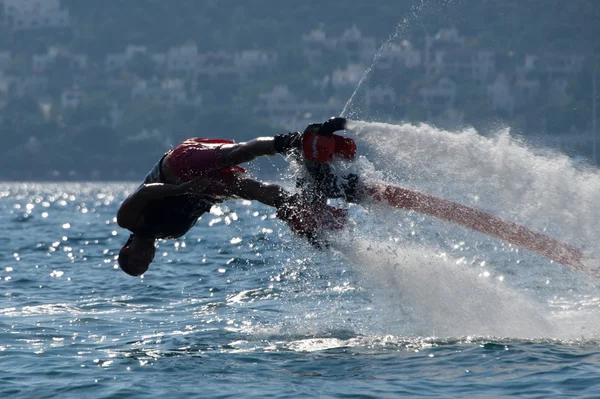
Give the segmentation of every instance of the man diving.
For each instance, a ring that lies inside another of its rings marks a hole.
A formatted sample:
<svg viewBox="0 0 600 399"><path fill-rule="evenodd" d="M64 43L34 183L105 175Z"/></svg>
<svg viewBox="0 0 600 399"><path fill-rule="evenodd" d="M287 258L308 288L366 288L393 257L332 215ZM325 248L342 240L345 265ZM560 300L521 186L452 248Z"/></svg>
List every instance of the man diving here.
<svg viewBox="0 0 600 399"><path fill-rule="evenodd" d="M297 132L268 137L260 137L241 144L228 140L193 138L186 140L164 155L152 169L138 188L123 201L117 213L117 222L120 227L130 230L132 234L119 252L118 262L122 270L129 275L138 276L146 272L154 257L156 240L179 238L188 232L195 224L200 216L216 204L232 198L254 200L278 209L277 216L288 223L294 232L310 237L318 227L313 210L296 195L291 194L277 185L264 183L245 177L244 170L238 165L261 156L285 154L301 150L303 134ZM322 213L323 204L319 204L319 213Z"/></svg>

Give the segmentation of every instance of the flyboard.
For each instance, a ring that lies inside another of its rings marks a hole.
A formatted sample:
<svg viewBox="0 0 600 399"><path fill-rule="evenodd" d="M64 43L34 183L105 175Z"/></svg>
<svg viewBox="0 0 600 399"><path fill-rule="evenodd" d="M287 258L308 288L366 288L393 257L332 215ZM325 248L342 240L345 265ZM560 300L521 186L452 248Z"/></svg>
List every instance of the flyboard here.
<svg viewBox="0 0 600 399"><path fill-rule="evenodd" d="M350 175L340 179L332 174L329 164L336 156L349 160L353 158L356 152L356 146L353 140L333 133L345 129L346 120L342 118L332 118L324 123L309 125L303 134L302 141L301 158L308 172L309 179L298 182L313 204L321 203L324 207L328 198L343 198L351 202L366 204L374 201L384 203L396 208L408 210L431 216L446 221L492 236L539 254L559 263L570 266L577 270L590 273L589 269L583 263L584 254L580 249L543 234L534 231L528 228L484 211L422 192L384 183L363 183L358 175Z"/></svg>

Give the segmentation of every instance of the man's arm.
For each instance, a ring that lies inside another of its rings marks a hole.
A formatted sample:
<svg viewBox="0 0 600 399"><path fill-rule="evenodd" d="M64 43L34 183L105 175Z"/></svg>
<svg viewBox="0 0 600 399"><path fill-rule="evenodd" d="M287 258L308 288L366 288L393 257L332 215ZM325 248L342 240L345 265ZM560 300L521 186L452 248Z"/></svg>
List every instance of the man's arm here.
<svg viewBox="0 0 600 399"><path fill-rule="evenodd" d="M173 196L183 195L188 193L199 192L206 188L209 183L208 180L195 179L191 181L180 184L168 184L158 183L144 184L126 198L121 205L117 213L117 222L120 227L128 229L135 228L141 222L140 219L141 214L148 201Z"/></svg>
<svg viewBox="0 0 600 399"><path fill-rule="evenodd" d="M229 189L231 195L244 199L258 201L266 205L277 208L284 206L291 196L291 194L281 187L275 184L271 184L263 183L253 179L247 178L239 178Z"/></svg>
<svg viewBox="0 0 600 399"><path fill-rule="evenodd" d="M274 137L259 137L246 142L224 145L220 148L221 154L221 164L219 167L225 168L251 161L256 158L262 156L268 156L278 154L285 154L300 146L301 134L296 132L296 133L281 134Z"/></svg>
<svg viewBox="0 0 600 399"><path fill-rule="evenodd" d="M224 168L229 167L250 161L258 157L278 154L288 154L295 151L300 151L302 146L303 134L294 131L293 133L281 134L271 137L259 137L249 141L236 144L228 144L221 146L221 165L218 166ZM337 117L332 118L321 124L311 124L305 129L304 134L311 133L316 134L317 137L332 137L334 132L345 129L347 122L345 118Z"/></svg>

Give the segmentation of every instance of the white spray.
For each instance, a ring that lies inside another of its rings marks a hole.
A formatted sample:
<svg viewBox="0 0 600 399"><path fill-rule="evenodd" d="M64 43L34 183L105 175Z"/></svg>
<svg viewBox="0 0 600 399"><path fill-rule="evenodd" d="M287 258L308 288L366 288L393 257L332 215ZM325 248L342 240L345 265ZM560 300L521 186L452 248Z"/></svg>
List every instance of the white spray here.
<svg viewBox="0 0 600 399"><path fill-rule="evenodd" d="M600 335L600 324L594 321L598 318L596 281L569 268L493 239L441 221L383 207L373 209L359 222L352 238L339 239L335 247L357 266L362 285L373 293L373 299L382 313L378 330L410 335L445 336L488 335L517 338L594 339ZM380 169L386 170L385 180L434 194L491 212L586 249L594 262L600 236L600 207L595 200L600 194L600 173L596 170L580 170L572 166L568 157L548 150L538 151L511 137L507 129L492 137L483 137L472 129L454 133L426 125L397 125L362 122L351 122L348 131L360 140L360 146L367 146ZM365 179L372 177L373 170L364 170Z"/></svg>

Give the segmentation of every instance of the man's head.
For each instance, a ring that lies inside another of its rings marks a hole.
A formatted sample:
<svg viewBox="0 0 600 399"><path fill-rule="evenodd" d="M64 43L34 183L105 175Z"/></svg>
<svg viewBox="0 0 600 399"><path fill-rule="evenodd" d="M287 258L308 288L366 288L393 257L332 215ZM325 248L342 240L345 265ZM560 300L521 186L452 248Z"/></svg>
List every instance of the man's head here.
<svg viewBox="0 0 600 399"><path fill-rule="evenodd" d="M119 252L118 262L121 269L126 273L132 276L140 276L146 272L155 255L155 240L151 238L143 238L132 234Z"/></svg>

